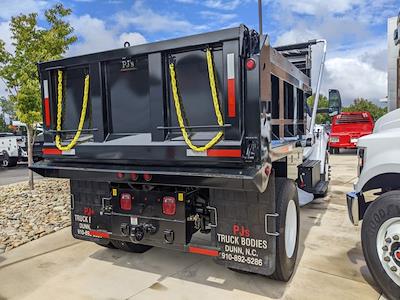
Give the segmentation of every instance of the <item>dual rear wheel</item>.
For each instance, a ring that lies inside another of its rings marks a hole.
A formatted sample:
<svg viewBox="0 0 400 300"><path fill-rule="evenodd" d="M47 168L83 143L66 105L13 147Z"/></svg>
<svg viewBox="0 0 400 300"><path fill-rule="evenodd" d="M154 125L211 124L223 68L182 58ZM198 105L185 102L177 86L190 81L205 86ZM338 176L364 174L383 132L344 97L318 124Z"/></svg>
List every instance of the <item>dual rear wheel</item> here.
<svg viewBox="0 0 400 300"><path fill-rule="evenodd" d="M127 252L138 253L143 253L153 247L150 246L141 244L137 244L132 242L128 242L116 240L110 240L106 239L108 240L101 240L95 243L97 244L104 247L114 249L119 249Z"/></svg>
<svg viewBox="0 0 400 300"><path fill-rule="evenodd" d="M297 188L293 181L285 178L276 178L276 210L279 215L277 219L277 230L279 234L276 243L276 259L275 263L276 267L275 271L270 278L281 281L289 281L295 271L299 242L299 222L300 218L299 211L299 204Z"/></svg>

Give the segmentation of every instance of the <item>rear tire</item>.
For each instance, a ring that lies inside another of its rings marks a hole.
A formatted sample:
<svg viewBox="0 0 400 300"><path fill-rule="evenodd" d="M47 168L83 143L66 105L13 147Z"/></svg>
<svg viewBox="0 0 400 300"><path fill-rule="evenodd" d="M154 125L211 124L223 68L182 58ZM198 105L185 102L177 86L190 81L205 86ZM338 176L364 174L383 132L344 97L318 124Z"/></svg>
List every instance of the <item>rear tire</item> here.
<svg viewBox="0 0 400 300"><path fill-rule="evenodd" d="M367 265L373 277L377 283L382 289L387 298L393 300L400 299L400 206L400 191L392 191L384 194L379 197L373 202L369 206L364 216L363 220L361 236L362 240L362 247Z"/></svg>
<svg viewBox="0 0 400 300"><path fill-rule="evenodd" d="M276 241L276 267L275 271L271 276L273 279L286 282L290 280L294 272L296 263L299 241L299 229L300 221L298 195L295 183L291 180L284 178L276 178L276 210L279 215L277 219L277 230L279 234Z"/></svg>
<svg viewBox="0 0 400 300"><path fill-rule="evenodd" d="M136 244L136 243L121 241L117 240L113 240L111 241L114 247L121 250L129 252L138 253L143 253L153 247L151 246L140 244Z"/></svg>
<svg viewBox="0 0 400 300"><path fill-rule="evenodd" d="M97 242L95 242L97 245L108 248L113 249L117 248L113 245L112 241L106 239L104 240L100 240Z"/></svg>

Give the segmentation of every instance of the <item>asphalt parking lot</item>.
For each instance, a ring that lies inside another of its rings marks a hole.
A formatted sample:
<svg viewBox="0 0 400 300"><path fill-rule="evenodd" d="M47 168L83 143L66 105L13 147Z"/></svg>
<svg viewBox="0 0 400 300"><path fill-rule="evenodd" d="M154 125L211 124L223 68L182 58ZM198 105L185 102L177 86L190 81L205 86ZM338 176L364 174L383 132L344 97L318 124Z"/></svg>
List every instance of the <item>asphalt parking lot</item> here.
<svg viewBox="0 0 400 300"><path fill-rule="evenodd" d="M297 270L292 280L287 284L271 280L262 276L237 273L217 264L209 257L154 248L143 254L126 253L118 250L106 249L91 243L74 240L71 236L68 228L17 248L0 256L0 299L203 299L360 299L367 300L380 298L380 293L375 286L367 268L362 253L360 242L360 228L353 227L348 220L345 204L345 193L350 190L356 175L356 157L352 151L339 155L331 156L332 170L332 180L329 194L326 198L317 200L301 210L301 239Z"/></svg>
<svg viewBox="0 0 400 300"><path fill-rule="evenodd" d="M17 166L13 167L1 167L0 165L0 186L19 182L26 181L28 180L28 172L27 163L19 163ZM42 177L34 173L34 179L38 179Z"/></svg>

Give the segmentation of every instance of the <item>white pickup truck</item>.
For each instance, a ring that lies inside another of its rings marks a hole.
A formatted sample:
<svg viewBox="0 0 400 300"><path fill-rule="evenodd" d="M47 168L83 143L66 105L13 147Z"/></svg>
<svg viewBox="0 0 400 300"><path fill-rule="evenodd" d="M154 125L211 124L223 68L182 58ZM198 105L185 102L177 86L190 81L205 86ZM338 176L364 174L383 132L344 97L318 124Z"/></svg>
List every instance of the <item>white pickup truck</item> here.
<svg viewBox="0 0 400 300"><path fill-rule="evenodd" d="M0 133L0 150L2 161L2 167L12 167L17 165L18 161L23 161L27 160L26 137L22 135L17 135L10 133Z"/></svg>

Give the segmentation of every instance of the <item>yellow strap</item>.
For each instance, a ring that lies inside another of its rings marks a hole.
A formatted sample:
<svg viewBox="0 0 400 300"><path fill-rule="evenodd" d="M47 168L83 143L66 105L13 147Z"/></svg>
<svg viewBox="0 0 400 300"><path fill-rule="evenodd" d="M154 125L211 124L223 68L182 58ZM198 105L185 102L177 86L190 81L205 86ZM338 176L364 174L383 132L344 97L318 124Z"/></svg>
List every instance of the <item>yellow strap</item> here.
<svg viewBox="0 0 400 300"><path fill-rule="evenodd" d="M66 151L70 150L75 147L78 141L82 131L85 121L87 108L89 91L89 75L85 75L84 87L83 100L81 113L78 128L75 135L71 141L68 145L63 146L61 142L60 132L62 129L62 109L63 87L63 72L59 70L58 73L58 90L57 113L57 133L55 139L56 147L62 151Z"/></svg>
<svg viewBox="0 0 400 300"><path fill-rule="evenodd" d="M169 66L171 81L172 92L178 121L183 137L186 143L193 151L202 152L207 150L214 146L220 139L223 135L223 131L219 131L206 145L202 146L195 146L190 139L185 127L185 124L183 119L176 78L175 66L172 61ZM207 55L207 60L209 80L215 113L217 119L218 125L223 126L224 123L222 115L220 111L217 91L214 72L212 55L210 49L207 49L206 53Z"/></svg>

